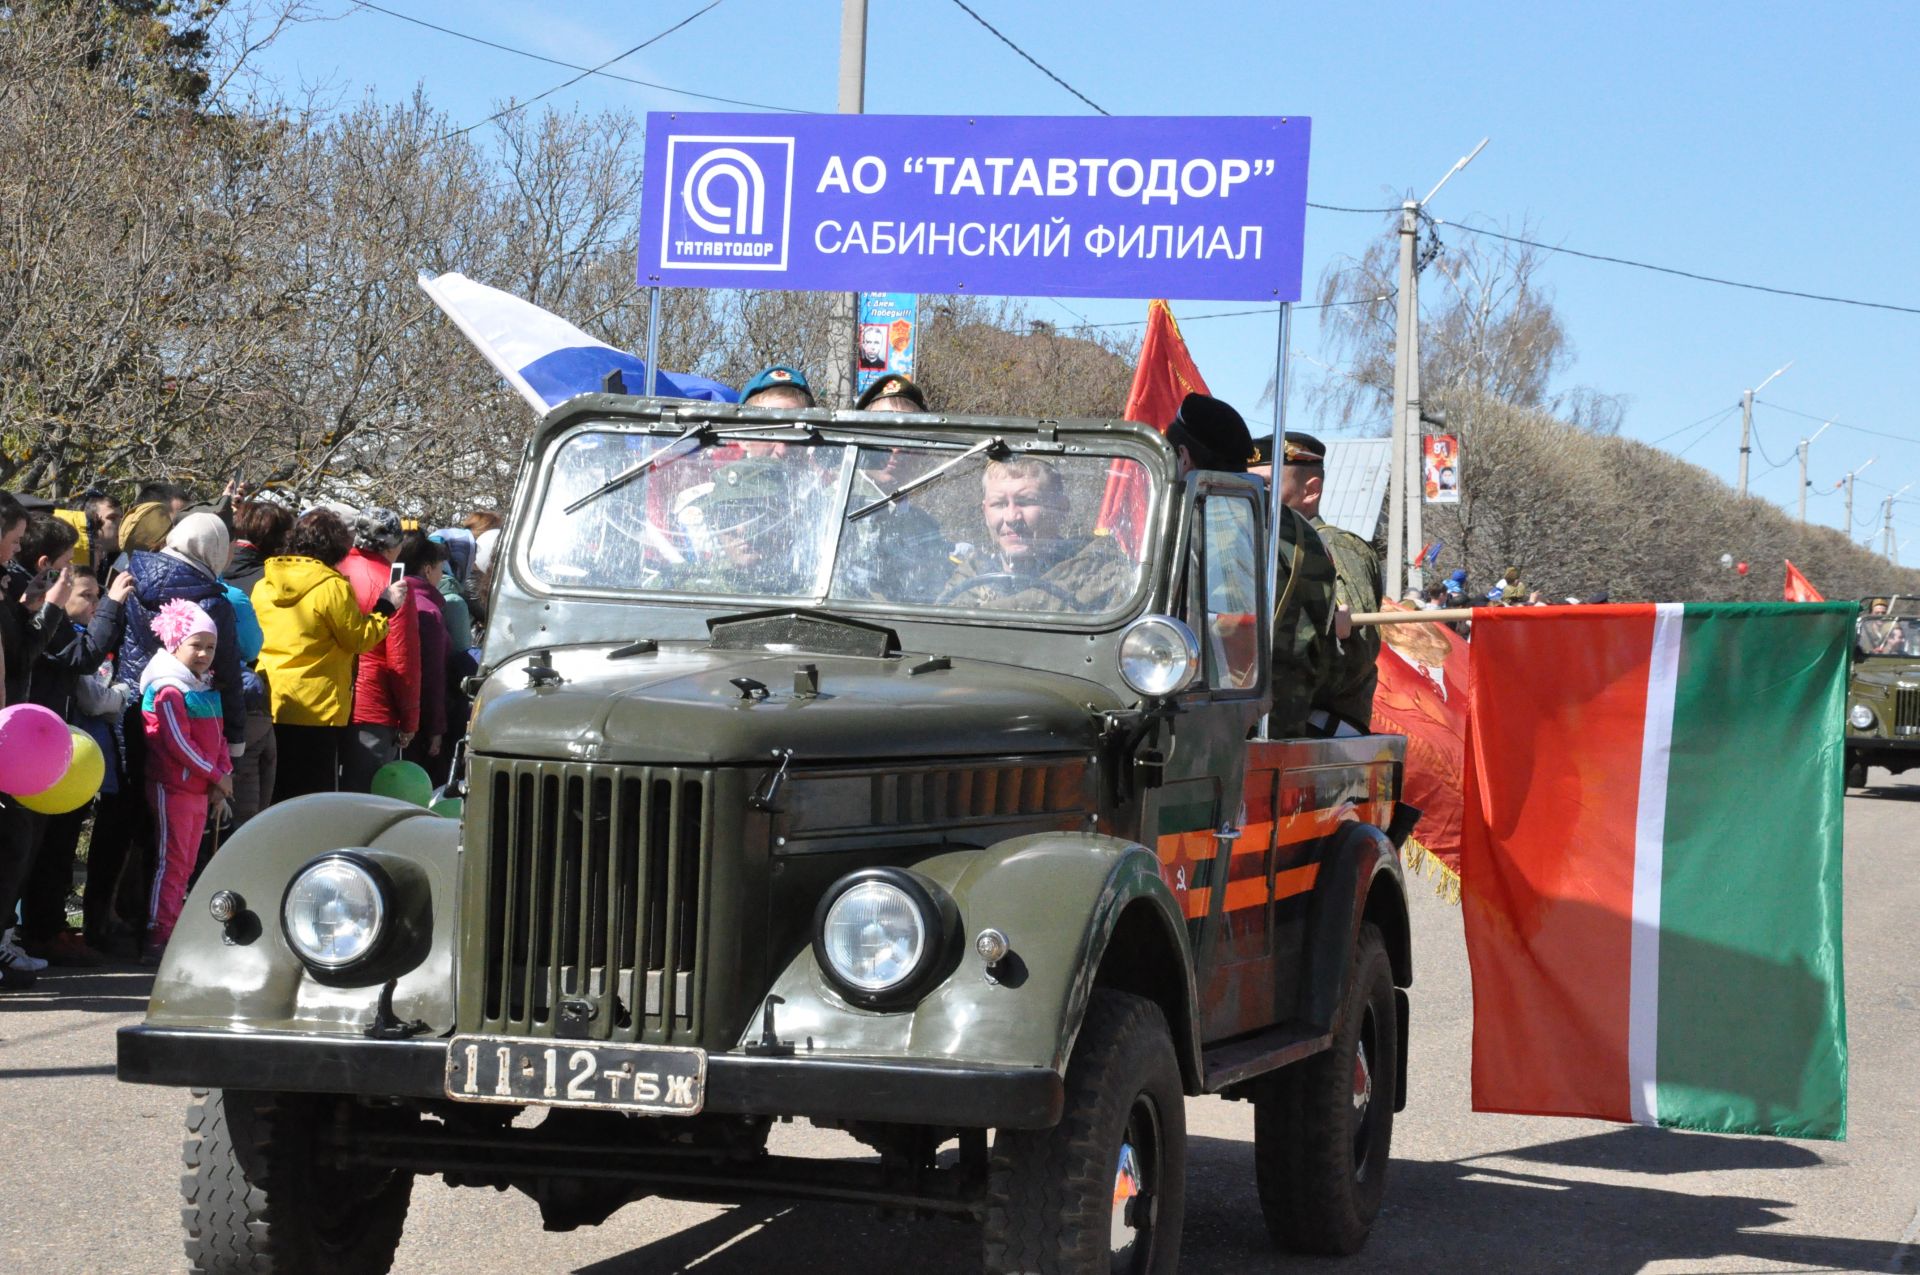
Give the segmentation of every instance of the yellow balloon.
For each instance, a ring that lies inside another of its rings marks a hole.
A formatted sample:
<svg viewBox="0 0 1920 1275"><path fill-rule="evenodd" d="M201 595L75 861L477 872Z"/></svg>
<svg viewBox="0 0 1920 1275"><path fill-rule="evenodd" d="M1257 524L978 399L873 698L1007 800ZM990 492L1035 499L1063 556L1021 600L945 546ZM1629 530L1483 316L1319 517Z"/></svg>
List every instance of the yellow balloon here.
<svg viewBox="0 0 1920 1275"><path fill-rule="evenodd" d="M73 743L72 758L64 775L52 786L39 792L14 798L23 807L39 813L53 815L68 813L83 806L94 797L103 782L105 765L102 752L92 736L77 728L69 727Z"/></svg>

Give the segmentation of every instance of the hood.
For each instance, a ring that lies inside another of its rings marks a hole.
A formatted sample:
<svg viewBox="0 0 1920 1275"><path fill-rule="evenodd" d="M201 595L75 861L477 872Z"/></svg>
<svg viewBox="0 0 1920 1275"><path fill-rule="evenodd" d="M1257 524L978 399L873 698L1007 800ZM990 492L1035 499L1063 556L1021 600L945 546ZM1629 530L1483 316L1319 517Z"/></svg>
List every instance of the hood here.
<svg viewBox="0 0 1920 1275"><path fill-rule="evenodd" d="M221 582L203 570L179 558L156 552L135 551L131 556L128 569L135 581L136 592L141 602L150 609L156 609L170 599L181 598L199 603L225 595Z"/></svg>
<svg viewBox="0 0 1920 1275"><path fill-rule="evenodd" d="M152 654L140 678L139 688L143 693L152 687L174 687L184 692L210 690L209 681L195 676L178 658L162 648Z"/></svg>
<svg viewBox="0 0 1920 1275"><path fill-rule="evenodd" d="M430 609L437 615L443 613L440 592L423 578L416 576L406 577L408 593L416 608Z"/></svg>
<svg viewBox="0 0 1920 1275"><path fill-rule="evenodd" d="M795 763L898 757L994 756L1088 750L1095 740L1090 708L1119 707L1114 693L1100 684L1041 670L956 657L916 674L932 658L921 653L882 658L728 650L673 644L652 652L614 657L615 646L592 646L552 652L558 685L530 686L523 655L494 670L475 706L470 741L476 753L569 760L689 764L761 763L774 752L792 749ZM796 695L795 676L806 663L818 668L818 696ZM766 687L749 699L732 681L750 677Z"/></svg>
<svg viewBox="0 0 1920 1275"><path fill-rule="evenodd" d="M260 585L267 590L267 598L273 606L289 607L297 604L306 594L329 578L342 578L339 572L313 558L304 556L282 556L266 559Z"/></svg>
<svg viewBox="0 0 1920 1275"><path fill-rule="evenodd" d="M230 580L251 576L257 577L267 557L259 547L248 541L235 541L227 568L223 575Z"/></svg>
<svg viewBox="0 0 1920 1275"><path fill-rule="evenodd" d="M1899 684L1920 683L1920 657L1897 655L1866 656L1853 667L1852 676L1853 683L1892 687Z"/></svg>

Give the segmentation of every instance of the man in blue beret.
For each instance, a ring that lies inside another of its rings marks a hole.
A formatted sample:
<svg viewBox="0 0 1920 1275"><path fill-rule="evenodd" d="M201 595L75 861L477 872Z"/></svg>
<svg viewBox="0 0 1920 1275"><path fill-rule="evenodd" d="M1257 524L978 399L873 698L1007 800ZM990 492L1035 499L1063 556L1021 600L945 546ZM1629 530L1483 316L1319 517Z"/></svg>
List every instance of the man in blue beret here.
<svg viewBox="0 0 1920 1275"><path fill-rule="evenodd" d="M816 401L805 376L801 371L788 365L778 364L765 368L741 387L740 402L742 406L802 410L816 407Z"/></svg>

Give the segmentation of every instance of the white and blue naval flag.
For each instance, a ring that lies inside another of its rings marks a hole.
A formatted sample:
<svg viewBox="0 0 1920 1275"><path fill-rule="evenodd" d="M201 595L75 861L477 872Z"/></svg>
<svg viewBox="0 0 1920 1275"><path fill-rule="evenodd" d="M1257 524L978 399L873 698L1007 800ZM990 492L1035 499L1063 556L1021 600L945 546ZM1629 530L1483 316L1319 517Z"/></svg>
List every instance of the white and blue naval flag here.
<svg viewBox="0 0 1920 1275"><path fill-rule="evenodd" d="M645 393L647 364L640 358L602 342L539 306L500 290L479 284L454 271L433 276L421 271L417 283L537 413L542 414L573 396L601 390L606 373L620 369L629 394ZM736 391L718 382L689 374L660 371L656 379L657 395L720 402L736 402Z"/></svg>

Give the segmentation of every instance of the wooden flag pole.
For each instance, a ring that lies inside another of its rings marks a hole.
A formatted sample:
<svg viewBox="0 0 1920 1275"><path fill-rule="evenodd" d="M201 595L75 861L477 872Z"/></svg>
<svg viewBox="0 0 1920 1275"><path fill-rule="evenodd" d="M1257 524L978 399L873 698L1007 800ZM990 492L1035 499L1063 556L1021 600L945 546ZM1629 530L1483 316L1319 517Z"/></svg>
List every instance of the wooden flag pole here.
<svg viewBox="0 0 1920 1275"><path fill-rule="evenodd" d="M1473 608L1447 608L1434 610L1356 613L1349 618L1355 627L1435 622L1470 621L1473 617Z"/></svg>

